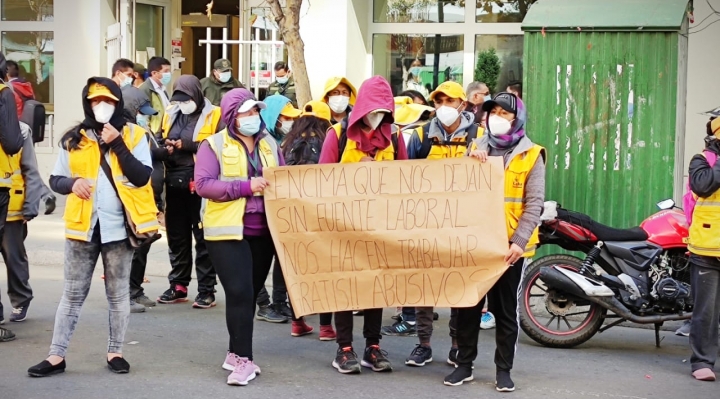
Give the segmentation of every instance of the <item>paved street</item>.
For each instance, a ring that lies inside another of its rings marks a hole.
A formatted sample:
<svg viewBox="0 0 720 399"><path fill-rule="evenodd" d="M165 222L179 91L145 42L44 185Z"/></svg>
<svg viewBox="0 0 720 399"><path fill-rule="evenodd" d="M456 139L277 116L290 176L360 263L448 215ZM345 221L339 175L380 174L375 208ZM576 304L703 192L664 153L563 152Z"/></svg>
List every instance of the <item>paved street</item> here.
<svg viewBox="0 0 720 399"><path fill-rule="evenodd" d="M65 374L43 379L30 379L25 372L27 368L45 358L52 333L54 313L62 291L62 208L54 215L40 218L32 223L27 244L32 264L32 284L36 295L27 322L7 325L19 336L16 341L0 344L0 398L34 399L63 397L77 399L94 398L296 398L379 398L383 397L456 398L499 396L493 389L494 369L492 362L493 331L481 332L480 360L475 367L475 381L459 387L445 387L441 379L452 370L445 363L449 342L447 324L450 311L440 310L440 321L436 322L435 363L420 369L405 367L402 362L417 341L413 338L384 337L382 344L396 367L392 374L375 374L368 370L357 376L341 376L330 366L336 344L317 341L317 334L300 338L290 338L290 326L256 322L255 357L264 373L247 387L229 387L224 383L227 373L220 368L228 342L224 322L224 296L219 288L217 307L210 310L195 310L188 304L159 306L143 314L132 315L124 352L132 367L130 375L114 375L107 370L104 358L107 336L107 311L99 268L68 354L68 370ZM518 389L512 396L518 398L717 398L720 384L694 382L689 374L687 339L663 332L662 348L656 350L652 331L632 328L616 328L597 336L574 351L541 348L522 334L513 375ZM166 289L167 257L165 241L153 246L146 290L152 297ZM7 319L9 306L4 273L0 273L0 286ZM356 318L356 337L360 337L361 319ZM317 317L309 317L310 324L317 327ZM196 294L194 282L190 290L191 298Z"/></svg>

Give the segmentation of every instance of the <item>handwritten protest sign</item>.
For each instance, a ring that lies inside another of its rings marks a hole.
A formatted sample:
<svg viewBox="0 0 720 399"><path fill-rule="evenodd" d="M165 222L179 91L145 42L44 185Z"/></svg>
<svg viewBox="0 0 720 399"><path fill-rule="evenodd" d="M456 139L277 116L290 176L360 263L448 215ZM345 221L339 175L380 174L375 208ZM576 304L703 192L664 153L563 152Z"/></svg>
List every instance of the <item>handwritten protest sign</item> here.
<svg viewBox="0 0 720 399"><path fill-rule="evenodd" d="M299 316L316 313L401 306L466 307L476 305L506 269L503 260L508 248L508 243L504 212L504 169L500 159L494 158L484 164L474 159L459 158L433 161L366 162L350 164L309 165L265 169L264 176L271 184L265 191L266 214L295 313Z"/></svg>

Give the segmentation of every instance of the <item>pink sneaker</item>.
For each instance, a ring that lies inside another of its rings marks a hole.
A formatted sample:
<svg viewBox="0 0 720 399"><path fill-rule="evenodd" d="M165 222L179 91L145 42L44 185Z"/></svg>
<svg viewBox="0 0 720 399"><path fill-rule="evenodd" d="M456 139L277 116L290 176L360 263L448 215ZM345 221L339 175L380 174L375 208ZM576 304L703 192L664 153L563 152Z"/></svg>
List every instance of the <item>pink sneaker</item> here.
<svg viewBox="0 0 720 399"><path fill-rule="evenodd" d="M236 362L236 356L230 352L227 352L226 358L222 366L222 368L228 371L234 371L234 369L237 363ZM253 362L251 362L254 368L256 376L261 374L261 369L258 365Z"/></svg>
<svg viewBox="0 0 720 399"><path fill-rule="evenodd" d="M255 367L253 363L246 358L242 358L235 355L235 359L236 365L232 373L228 376L227 383L229 385L242 386L246 386L252 380L256 378Z"/></svg>

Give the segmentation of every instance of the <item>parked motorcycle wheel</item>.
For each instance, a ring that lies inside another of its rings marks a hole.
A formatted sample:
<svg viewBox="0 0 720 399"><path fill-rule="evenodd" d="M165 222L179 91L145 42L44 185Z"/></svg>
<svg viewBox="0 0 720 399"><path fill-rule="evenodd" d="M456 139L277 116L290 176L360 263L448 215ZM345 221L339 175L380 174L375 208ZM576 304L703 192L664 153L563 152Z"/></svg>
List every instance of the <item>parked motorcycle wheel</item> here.
<svg viewBox="0 0 720 399"><path fill-rule="evenodd" d="M535 260L527 268L523 281L520 302L520 325L524 332L533 340L545 346L555 348L572 348L585 342L594 336L602 326L607 310L596 304L588 301L576 301L563 295L563 293L548 288L539 278L541 268L548 266L557 266L576 271L580 270L583 260L571 255L550 255Z"/></svg>

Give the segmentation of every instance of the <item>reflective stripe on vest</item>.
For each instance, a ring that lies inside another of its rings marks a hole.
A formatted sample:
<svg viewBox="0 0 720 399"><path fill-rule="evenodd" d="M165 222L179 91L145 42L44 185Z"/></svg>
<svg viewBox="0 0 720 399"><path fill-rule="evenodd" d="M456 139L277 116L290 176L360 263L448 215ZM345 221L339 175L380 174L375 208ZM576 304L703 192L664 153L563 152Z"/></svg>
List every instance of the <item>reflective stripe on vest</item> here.
<svg viewBox="0 0 720 399"><path fill-rule="evenodd" d="M524 210L524 200L525 188L528 176L537 161L545 161L538 158L544 157L545 148L535 145L524 153L518 154L514 157L506 167L505 176L505 208L508 239L512 238L514 234ZM539 240L538 233L538 227L536 227L531 236L525 249L524 257L530 257L534 255Z"/></svg>
<svg viewBox="0 0 720 399"><path fill-rule="evenodd" d="M720 257L720 189L709 197L705 198L698 197L697 202L693 211L693 219L689 229L688 250L692 253L699 256Z"/></svg>
<svg viewBox="0 0 720 399"><path fill-rule="evenodd" d="M353 163L360 162L362 158L370 155L362 151L357 148L357 142L348 138L347 139L345 148L342 154L340 154L340 163ZM395 159L394 147L391 140L390 144L387 148L377 151L374 158L377 161L390 161ZM342 134L342 128L340 123L338 123L333 126L339 141Z"/></svg>
<svg viewBox="0 0 720 399"><path fill-rule="evenodd" d="M205 240L209 241L230 240L243 240L244 217L247 201L244 197L233 201L219 202L203 199L201 213ZM212 136L207 140L217 159L220 166L220 173L217 180L228 182L235 181L249 181L248 170L248 160L245 148L225 130ZM267 135L259 141L256 149L259 153L263 168L276 167L279 163L277 142L271 136Z"/></svg>

